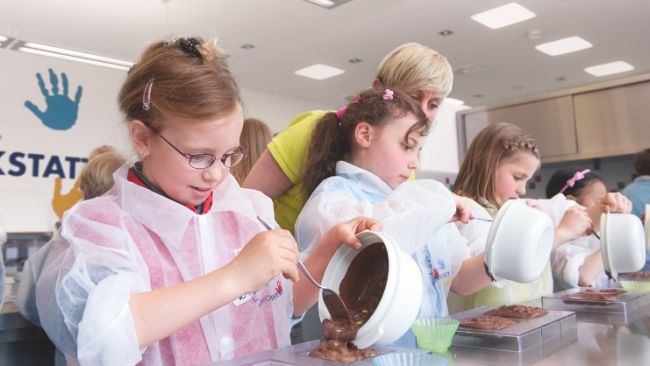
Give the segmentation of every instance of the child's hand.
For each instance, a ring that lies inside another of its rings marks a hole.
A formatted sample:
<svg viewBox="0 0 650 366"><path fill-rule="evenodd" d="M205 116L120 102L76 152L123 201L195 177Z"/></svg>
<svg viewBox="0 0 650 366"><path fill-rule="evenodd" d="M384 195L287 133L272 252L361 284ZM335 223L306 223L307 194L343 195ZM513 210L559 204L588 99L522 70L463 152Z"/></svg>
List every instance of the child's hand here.
<svg viewBox="0 0 650 366"><path fill-rule="evenodd" d="M593 222L587 210L580 206L574 206L565 212L556 230L556 235L560 237L559 244L576 239L581 236L591 234L592 230Z"/></svg>
<svg viewBox="0 0 650 366"><path fill-rule="evenodd" d="M474 219L473 215L466 200L462 197L452 193L452 196L454 199L456 207L456 211L449 222L457 222L459 221L466 225L471 219Z"/></svg>
<svg viewBox="0 0 650 366"><path fill-rule="evenodd" d="M537 200L526 198L528 199L524 199L524 202L530 207L534 208L538 210L543 211Z"/></svg>
<svg viewBox="0 0 650 366"><path fill-rule="evenodd" d="M630 200L620 193L616 192L617 193L608 193L603 199L600 204L601 204L603 211L606 211L618 213L630 213L632 208L632 204Z"/></svg>
<svg viewBox="0 0 650 366"><path fill-rule="evenodd" d="M355 249L360 249L362 244L355 235L361 232L367 230L377 231L382 229L382 225L376 220L372 218L360 216L345 222L338 224L333 227L324 235L323 239L328 246L331 252L335 251L343 244L347 245Z"/></svg>
<svg viewBox="0 0 650 366"><path fill-rule="evenodd" d="M299 254L297 244L293 237L288 231L279 229L262 232L253 237L243 248L242 250L229 265L235 273L236 278L244 283L246 292L255 291L263 286L276 276L281 273L287 278L293 281L298 281L298 272L297 263Z"/></svg>

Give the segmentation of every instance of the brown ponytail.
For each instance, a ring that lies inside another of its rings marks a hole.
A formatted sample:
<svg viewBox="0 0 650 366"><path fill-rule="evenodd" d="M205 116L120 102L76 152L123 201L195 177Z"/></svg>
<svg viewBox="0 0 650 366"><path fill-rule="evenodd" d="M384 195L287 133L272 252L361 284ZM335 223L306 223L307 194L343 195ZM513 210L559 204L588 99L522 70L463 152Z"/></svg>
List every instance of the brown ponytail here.
<svg viewBox="0 0 650 366"><path fill-rule="evenodd" d="M322 181L336 173L336 162L348 159L354 143L353 134L358 123L365 122L375 127L380 128L392 118L400 118L412 112L419 120L409 129L404 137L406 144L411 133L418 133L423 136L429 133L430 122L414 99L402 92L395 90L390 98L385 98L386 94L385 90L370 89L363 92L357 97L344 109L334 112L329 112L320 119L312 132L303 183L304 194L309 197Z"/></svg>

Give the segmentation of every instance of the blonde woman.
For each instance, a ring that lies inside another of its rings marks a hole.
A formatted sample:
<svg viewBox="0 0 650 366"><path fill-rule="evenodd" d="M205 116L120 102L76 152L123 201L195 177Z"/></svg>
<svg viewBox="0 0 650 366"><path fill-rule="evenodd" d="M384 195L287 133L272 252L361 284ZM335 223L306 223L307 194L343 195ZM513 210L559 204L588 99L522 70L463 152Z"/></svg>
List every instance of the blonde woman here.
<svg viewBox="0 0 650 366"><path fill-rule="evenodd" d="M248 175L243 186L261 191L274 200L275 218L282 228L293 232L296 220L307 198L303 188L303 178L308 151L311 141L311 135L317 121L329 111L315 110L304 113L293 120L288 128L274 137ZM453 72L451 66L445 57L428 47L417 43L406 43L392 50L382 61L377 70L372 86L382 91L387 88L400 90L417 100L418 104L429 120L433 121L443 100L451 92L453 81Z"/></svg>

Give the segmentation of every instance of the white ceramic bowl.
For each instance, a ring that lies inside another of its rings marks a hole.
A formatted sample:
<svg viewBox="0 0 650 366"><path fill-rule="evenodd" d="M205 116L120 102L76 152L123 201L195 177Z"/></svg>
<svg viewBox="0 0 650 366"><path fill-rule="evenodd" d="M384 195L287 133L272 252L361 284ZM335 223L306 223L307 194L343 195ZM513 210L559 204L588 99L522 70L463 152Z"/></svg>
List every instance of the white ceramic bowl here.
<svg viewBox="0 0 650 366"><path fill-rule="evenodd" d="M620 272L636 272L642 269L645 263L646 258L645 247L645 235L643 227L640 220L637 216L630 214L626 214L605 213L601 216L600 223L601 252L605 269L615 280Z"/></svg>
<svg viewBox="0 0 650 366"><path fill-rule="evenodd" d="M505 279L521 283L531 282L539 277L547 264L551 253L554 232L553 225L549 217L541 211L529 206L522 200L508 200L499 210L489 231L484 256L484 260L493 277L497 280Z"/></svg>
<svg viewBox="0 0 650 366"><path fill-rule="evenodd" d="M366 231L357 235L361 242L363 248L376 243L383 243L386 248L388 259L388 277L384 291L375 311L367 321L358 331L357 337L354 342L357 347L365 348L374 344L381 345L391 344L407 332L417 316L421 305L423 288L421 273L415 261L405 252L400 249L394 239L384 233ZM346 273L349 266L354 258L359 252L347 246L341 246L330 261L324 274L322 284L327 287L339 293L339 286ZM320 295L318 305L320 321L331 318Z"/></svg>

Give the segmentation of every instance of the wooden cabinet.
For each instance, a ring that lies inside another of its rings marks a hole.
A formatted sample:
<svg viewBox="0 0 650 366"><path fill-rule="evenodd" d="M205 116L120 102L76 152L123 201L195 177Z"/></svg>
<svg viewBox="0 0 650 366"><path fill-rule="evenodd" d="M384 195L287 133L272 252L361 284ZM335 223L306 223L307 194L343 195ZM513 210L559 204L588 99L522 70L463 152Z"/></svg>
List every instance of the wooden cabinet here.
<svg viewBox="0 0 650 366"><path fill-rule="evenodd" d="M638 83L574 95L575 121L580 155L587 157L631 154L650 147L650 81Z"/></svg>
<svg viewBox="0 0 650 366"><path fill-rule="evenodd" d="M464 124L462 133L464 134L466 145L463 151L467 149L469 145L478 132L489 124L500 122L507 122L515 124L533 136L537 141L543 161L556 161L567 156L576 155L578 151L574 121L572 95L564 96L515 105L473 112L471 111L464 115Z"/></svg>
<svg viewBox="0 0 650 366"><path fill-rule="evenodd" d="M457 123L459 139L459 153L461 157L477 133L489 124L502 121L516 124L536 138L544 162L568 161L631 154L650 147L650 73L621 80L608 82L559 92L502 105L480 107L460 112L457 116Z"/></svg>

